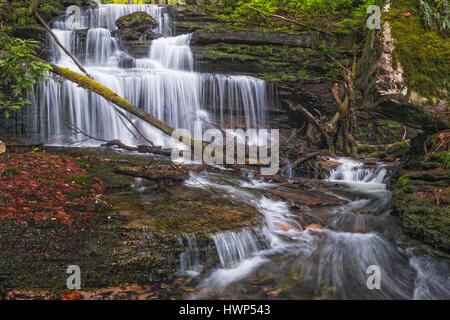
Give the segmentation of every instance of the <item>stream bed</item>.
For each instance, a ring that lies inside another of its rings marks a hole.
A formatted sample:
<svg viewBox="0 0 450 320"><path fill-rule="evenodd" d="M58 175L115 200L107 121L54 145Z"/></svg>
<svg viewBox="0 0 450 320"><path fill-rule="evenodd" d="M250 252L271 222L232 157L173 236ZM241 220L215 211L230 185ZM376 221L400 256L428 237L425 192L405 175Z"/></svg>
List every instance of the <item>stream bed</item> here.
<svg viewBox="0 0 450 320"><path fill-rule="evenodd" d="M211 185L251 204L265 216L262 227L222 233L212 235L220 260L220 266L206 273L202 273L201 262L196 255L195 241L189 240L187 254L180 257L185 261L189 260L189 271L196 284L195 292L183 298L210 299L224 298L239 299L429 299L448 299L450 295L449 264L447 260L424 254L416 255L412 247L400 247L395 240L403 231L397 218L390 215L389 210L391 193L383 182L386 172L381 166L374 169L361 169L361 163L348 159L336 159L344 164L334 171L327 183L335 189L336 183L351 199L341 196L345 201L343 205L307 208L308 214L319 217L325 224L324 228L311 227L304 229L298 221L298 216L290 212L288 204L284 201L276 201L265 196L263 191L272 188L276 185L260 181L233 179L232 184L216 182L215 176L198 176L185 183L201 189ZM372 272L367 272L370 265L379 267L381 289L368 289L367 281Z"/></svg>

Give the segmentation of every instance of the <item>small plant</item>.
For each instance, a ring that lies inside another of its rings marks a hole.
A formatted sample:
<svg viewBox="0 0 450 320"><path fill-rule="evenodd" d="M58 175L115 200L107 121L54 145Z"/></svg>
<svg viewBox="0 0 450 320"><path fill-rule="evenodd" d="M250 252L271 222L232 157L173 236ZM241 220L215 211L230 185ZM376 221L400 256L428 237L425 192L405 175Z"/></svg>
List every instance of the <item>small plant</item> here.
<svg viewBox="0 0 450 320"><path fill-rule="evenodd" d="M50 70L50 64L32 60L30 55L34 55L38 42L33 40L25 40L9 36L7 32L0 30L0 113L4 113L6 118L10 117L10 112L18 110L31 102L23 96L27 92L31 92L33 87L38 80L44 78L46 71Z"/></svg>
<svg viewBox="0 0 450 320"><path fill-rule="evenodd" d="M419 5L421 14L426 27L432 30L439 30L442 32L446 32L450 31L450 25L449 10L448 0L419 0Z"/></svg>

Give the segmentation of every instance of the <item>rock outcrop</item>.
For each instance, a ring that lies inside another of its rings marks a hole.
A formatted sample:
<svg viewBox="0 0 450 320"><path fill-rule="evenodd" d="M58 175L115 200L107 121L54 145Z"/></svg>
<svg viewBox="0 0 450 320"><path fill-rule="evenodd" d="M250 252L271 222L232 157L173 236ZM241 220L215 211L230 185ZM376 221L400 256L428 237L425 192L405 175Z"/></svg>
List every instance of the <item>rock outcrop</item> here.
<svg viewBox="0 0 450 320"><path fill-rule="evenodd" d="M153 31L158 25L158 22L146 12L135 12L133 13L119 18L116 22L118 29L116 32L118 38L121 46L126 52L137 57L145 56L148 52L151 41L163 36Z"/></svg>

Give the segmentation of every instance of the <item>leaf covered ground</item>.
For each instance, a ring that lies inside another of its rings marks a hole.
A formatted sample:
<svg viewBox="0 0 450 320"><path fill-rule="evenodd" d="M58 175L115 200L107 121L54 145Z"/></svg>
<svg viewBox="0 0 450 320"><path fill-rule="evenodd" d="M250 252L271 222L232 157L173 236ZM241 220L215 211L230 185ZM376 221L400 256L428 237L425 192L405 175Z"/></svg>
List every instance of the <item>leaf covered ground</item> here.
<svg viewBox="0 0 450 320"><path fill-rule="evenodd" d="M27 151L9 152L0 156L0 219L9 218L15 219L20 223L26 225L31 221L37 221L49 220L70 225L79 219L89 218L94 210L96 203L103 201L104 184L97 178L90 175L71 158L47 152L35 149Z"/></svg>

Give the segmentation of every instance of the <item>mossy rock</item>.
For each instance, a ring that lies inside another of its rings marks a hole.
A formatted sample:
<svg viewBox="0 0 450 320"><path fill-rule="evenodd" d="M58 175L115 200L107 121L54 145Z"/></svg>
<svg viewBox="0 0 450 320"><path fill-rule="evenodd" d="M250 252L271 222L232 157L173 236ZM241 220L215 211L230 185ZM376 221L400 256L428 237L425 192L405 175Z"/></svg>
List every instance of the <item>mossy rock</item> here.
<svg viewBox="0 0 450 320"><path fill-rule="evenodd" d="M157 27L158 23L152 16L145 12L134 12L134 13L118 18L115 23L119 29L126 28L131 28L137 30L135 31L143 32L149 29L153 29Z"/></svg>
<svg viewBox="0 0 450 320"><path fill-rule="evenodd" d="M432 171L416 173L410 173L401 177L397 182L394 188L392 202L393 213L399 215L402 219L402 223L408 233L432 245L437 248L446 252L450 252L450 190L449 186L450 176L450 170L447 169L436 172Z"/></svg>
<svg viewBox="0 0 450 320"><path fill-rule="evenodd" d="M135 12L125 16L123 16L116 20L116 24L118 28L117 34L120 39L126 41L153 40L161 37L162 36L152 31L152 30L158 26L158 22L151 16L145 12Z"/></svg>

